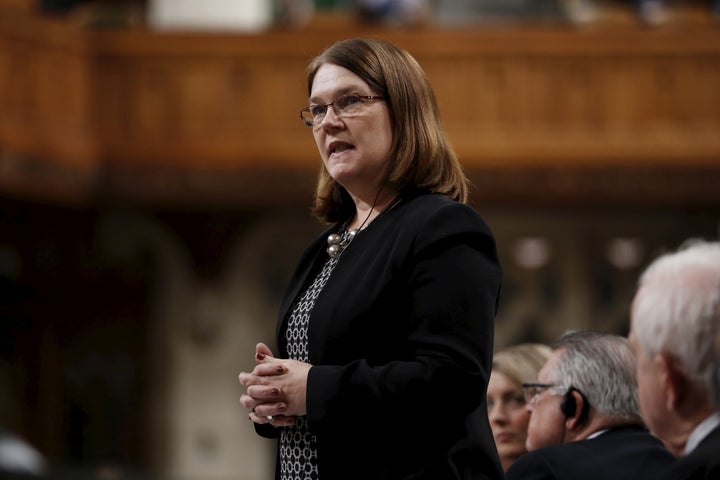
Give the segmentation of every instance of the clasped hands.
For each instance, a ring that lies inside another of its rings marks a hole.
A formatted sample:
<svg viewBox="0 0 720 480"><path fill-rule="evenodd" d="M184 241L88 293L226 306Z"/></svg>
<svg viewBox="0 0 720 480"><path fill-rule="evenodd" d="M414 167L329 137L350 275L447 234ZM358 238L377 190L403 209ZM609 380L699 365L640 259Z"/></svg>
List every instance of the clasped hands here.
<svg viewBox="0 0 720 480"><path fill-rule="evenodd" d="M256 365L252 372L240 372L239 381L248 390L240 398L240 403L245 407L251 410L249 417L254 423L265 424L269 423L275 426L290 426L294 424L296 416L306 415L306 390L308 373L312 365L294 360L275 358L271 350L264 343L257 343L255 357Z"/></svg>

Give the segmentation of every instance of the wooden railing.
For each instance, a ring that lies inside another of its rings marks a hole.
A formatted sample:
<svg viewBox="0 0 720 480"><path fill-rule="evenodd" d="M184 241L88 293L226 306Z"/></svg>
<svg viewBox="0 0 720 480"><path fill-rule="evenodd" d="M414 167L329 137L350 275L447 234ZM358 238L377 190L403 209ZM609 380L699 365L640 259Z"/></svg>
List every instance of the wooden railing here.
<svg viewBox="0 0 720 480"><path fill-rule="evenodd" d="M410 51L424 67L434 85L447 130L483 201L507 202L570 201L597 203L634 200L655 203L720 204L720 26L685 29L635 27L586 29L568 27L383 29L357 25L348 20L325 22L300 30L274 30L259 34L161 33L144 29L92 30L14 9L0 14L0 191L7 195L36 196L84 202L106 197L139 202L264 205L308 200L319 164L312 137L297 116L306 99L304 70L310 58L338 39L356 35L384 38Z"/></svg>

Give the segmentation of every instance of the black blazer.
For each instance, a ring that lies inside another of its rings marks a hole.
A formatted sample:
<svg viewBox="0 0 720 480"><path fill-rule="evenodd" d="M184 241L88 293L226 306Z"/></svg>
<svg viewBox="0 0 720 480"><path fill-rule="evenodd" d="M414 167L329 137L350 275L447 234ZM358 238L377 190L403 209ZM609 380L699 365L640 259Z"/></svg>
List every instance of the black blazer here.
<svg viewBox="0 0 720 480"><path fill-rule="evenodd" d="M666 478L668 480L720 480L720 426L718 426L707 435L700 443L697 447L686 456L679 459L673 466Z"/></svg>
<svg viewBox="0 0 720 480"><path fill-rule="evenodd" d="M595 438L556 445L543 448L524 454L513 463L506 473L507 480L538 480L542 479L575 480L656 480L663 475L674 461L674 456L664 447L663 443L641 426L631 425L612 429Z"/></svg>
<svg viewBox="0 0 720 480"><path fill-rule="evenodd" d="M316 302L309 323L309 358L314 367L310 370L307 387L307 420L310 431L316 436L320 478L325 480L420 479L434 480L503 478L488 419L485 397L491 365L495 316L501 283L501 271L492 234L475 209L437 194L422 194L406 199L390 211L382 213L348 245ZM319 236L303 255L282 303L277 334L282 356L286 357L284 335L287 318L295 300L326 261L326 237L338 229L337 225ZM260 435L277 436L279 429L267 425L257 425Z"/></svg>

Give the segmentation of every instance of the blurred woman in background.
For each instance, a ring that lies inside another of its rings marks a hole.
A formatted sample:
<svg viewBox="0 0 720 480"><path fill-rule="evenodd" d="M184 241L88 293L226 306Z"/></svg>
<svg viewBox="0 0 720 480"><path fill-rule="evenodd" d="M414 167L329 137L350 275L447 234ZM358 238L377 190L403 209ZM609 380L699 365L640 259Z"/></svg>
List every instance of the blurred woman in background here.
<svg viewBox="0 0 720 480"><path fill-rule="evenodd" d="M487 394L489 419L502 465L505 472L519 456L527 452L525 445L530 412L526 410L526 405L523 394L522 383L536 381L538 373L552 352L551 348L547 345L535 343L526 343L509 347L495 354Z"/></svg>

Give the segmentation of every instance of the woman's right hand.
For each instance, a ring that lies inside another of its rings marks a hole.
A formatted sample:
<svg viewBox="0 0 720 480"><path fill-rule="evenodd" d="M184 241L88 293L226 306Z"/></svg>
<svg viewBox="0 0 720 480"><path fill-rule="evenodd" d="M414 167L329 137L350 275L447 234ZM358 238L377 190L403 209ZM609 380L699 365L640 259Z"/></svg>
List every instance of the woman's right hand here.
<svg viewBox="0 0 720 480"><path fill-rule="evenodd" d="M288 369L278 360L274 358L272 351L263 343L257 343L255 356L256 366L252 372L241 372L239 376L240 383L249 389L246 394L241 395L240 403L245 407L251 410L249 414L249 419L258 424L265 424L269 423L275 426L290 426L294 424L295 415L283 415L288 407L283 392L279 387L272 385L270 377L286 374Z"/></svg>

